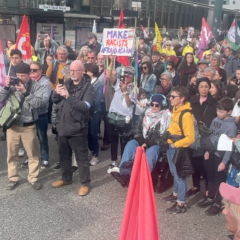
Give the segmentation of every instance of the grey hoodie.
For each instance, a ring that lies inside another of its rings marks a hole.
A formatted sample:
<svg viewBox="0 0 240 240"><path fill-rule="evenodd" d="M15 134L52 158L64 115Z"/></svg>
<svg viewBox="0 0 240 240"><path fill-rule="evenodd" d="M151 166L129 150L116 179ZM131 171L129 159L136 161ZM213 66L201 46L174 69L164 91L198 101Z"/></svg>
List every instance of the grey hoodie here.
<svg viewBox="0 0 240 240"><path fill-rule="evenodd" d="M227 119L222 120L217 117L211 122L210 128L213 132L213 134L209 137L214 146L217 146L217 143L219 138L221 134L226 134L227 136L236 137L237 133L237 126L236 126L234 117L231 117ZM222 162L226 164L227 164L231 156L232 152L230 151L226 151L223 157ZM216 156L221 157L220 152L216 151L215 154Z"/></svg>
<svg viewBox="0 0 240 240"><path fill-rule="evenodd" d="M43 95L42 101L39 110L38 108L38 112L39 116L48 112L49 100L49 99L51 95L51 85L48 79L48 77L43 75L38 82L42 87Z"/></svg>

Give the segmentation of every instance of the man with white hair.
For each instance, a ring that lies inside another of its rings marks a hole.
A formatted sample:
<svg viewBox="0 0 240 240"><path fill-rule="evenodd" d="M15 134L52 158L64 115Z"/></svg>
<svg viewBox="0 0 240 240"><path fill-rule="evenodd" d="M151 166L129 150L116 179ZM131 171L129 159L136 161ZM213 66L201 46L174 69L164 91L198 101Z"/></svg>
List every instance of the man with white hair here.
<svg viewBox="0 0 240 240"><path fill-rule="evenodd" d="M81 185L79 192L80 197L89 194L90 180L90 167L88 155L88 122L90 118L89 110L95 98L94 89L88 77L84 74L85 70L83 63L79 60L74 60L70 66L70 74L71 78L64 82L64 85L60 84L56 85L56 91L53 92L52 97L53 103L57 104L58 112L56 122L56 126L58 133L59 160L62 172L62 176L61 179L52 183L52 187L58 188L72 183L72 151L75 154L78 166Z"/></svg>
<svg viewBox="0 0 240 240"><path fill-rule="evenodd" d="M68 39L65 41L65 45L68 51L68 59L72 60L76 60L77 57L71 46L72 44L72 40Z"/></svg>
<svg viewBox="0 0 240 240"><path fill-rule="evenodd" d="M48 77L49 78L52 89L53 90L55 90L56 86L58 85L59 79L65 78L63 73L67 71L69 72L69 66L71 62L72 61L68 59L68 51L66 47L67 46L62 45L57 48L57 59L50 63L47 70L46 74Z"/></svg>
<svg viewBox="0 0 240 240"><path fill-rule="evenodd" d="M205 68L203 72L203 76L208 78L210 81L213 81L214 79L215 74L216 76L216 69L213 67L209 67Z"/></svg>

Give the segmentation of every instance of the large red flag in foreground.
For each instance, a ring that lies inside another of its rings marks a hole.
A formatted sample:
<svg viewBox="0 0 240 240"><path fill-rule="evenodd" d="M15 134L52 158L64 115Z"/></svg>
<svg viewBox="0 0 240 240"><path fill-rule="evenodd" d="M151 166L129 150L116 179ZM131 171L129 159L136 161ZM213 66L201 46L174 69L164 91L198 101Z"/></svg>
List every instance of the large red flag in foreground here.
<svg viewBox="0 0 240 240"><path fill-rule="evenodd" d="M205 19L206 18L202 18L202 22L201 37L200 37L201 39L199 43L199 46L197 54L198 58L199 56L202 52L206 50L207 46L208 45L210 41L214 36L210 28Z"/></svg>
<svg viewBox="0 0 240 240"><path fill-rule="evenodd" d="M153 189L151 175L146 157L145 151L142 147L138 147L135 158L128 191L125 207L120 236L119 240L137 240L141 239L148 240L159 240L158 226L157 219L156 207Z"/></svg>
<svg viewBox="0 0 240 240"><path fill-rule="evenodd" d="M24 15L20 30L18 36L16 43L15 49L19 49L22 53L22 58L24 62L29 63L31 59L31 46L30 35L28 23L26 15Z"/></svg>
<svg viewBox="0 0 240 240"><path fill-rule="evenodd" d="M117 61L125 66L129 66L130 64L129 57L122 56L118 56L117 59ZM121 9L119 21L118 26L118 28L125 28L125 24L124 26L123 21L124 17L123 10Z"/></svg>

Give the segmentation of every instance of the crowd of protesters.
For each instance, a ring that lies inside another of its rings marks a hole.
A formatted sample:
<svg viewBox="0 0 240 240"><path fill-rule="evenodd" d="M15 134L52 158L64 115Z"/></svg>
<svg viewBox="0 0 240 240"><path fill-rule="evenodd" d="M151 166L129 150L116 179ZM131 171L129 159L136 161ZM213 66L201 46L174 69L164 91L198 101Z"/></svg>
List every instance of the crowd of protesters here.
<svg viewBox="0 0 240 240"><path fill-rule="evenodd" d="M200 192L200 178L205 178L205 196L197 205L201 208L209 208L204 212L208 215L217 215L221 210L222 200L219 188L221 182L226 182L231 152L218 151L216 147L220 134L225 134L236 142L240 137L237 133L240 110L240 82L239 53L234 53L231 48L222 46L223 40L220 35L218 42L210 42L208 48L200 54L199 60L196 56L198 38L193 35L185 41L173 40L167 35L163 40L161 53L154 47L154 38L149 41L140 36L138 50L135 54L139 54L138 71L138 78L134 80L135 74L134 59L130 59L130 66L123 66L117 62L116 56L109 56L109 64L104 71L104 56L100 53L101 45L94 34L90 33L88 42L84 44L77 54L73 51L70 40L66 40L65 45L60 46L48 35L42 40L38 33L34 51L38 59L29 65L22 62L22 54L20 50L12 48L14 42L9 40L5 50L7 71L6 84L0 91L0 102L7 101L12 93L21 103L21 116L10 129L3 128L2 142L7 140L8 190L13 190L18 183L18 157L26 155L27 159L20 166L29 168L28 180L37 191L42 188L41 184L38 180L39 170L49 168L50 160L47 131L48 123L52 123L52 131L56 136L56 144L58 144L59 161L52 170L62 170L62 177L51 185L56 188L72 183L72 174L79 173L81 187L78 194L83 197L89 193L90 185L90 167L99 164L99 149L103 151L110 149L112 162L107 170L123 187L128 185L135 154L138 146L145 148L150 171L154 169L162 151L166 151L170 170L174 178L173 193L163 200L175 204L166 210L173 214L187 212L185 202L188 197ZM192 175L193 187L187 191L186 177ZM99 148L100 127L102 119L104 123L103 128L102 144ZM20 78L20 83L12 85L10 80L15 77ZM121 162L117 165L119 140L121 152Z"/></svg>

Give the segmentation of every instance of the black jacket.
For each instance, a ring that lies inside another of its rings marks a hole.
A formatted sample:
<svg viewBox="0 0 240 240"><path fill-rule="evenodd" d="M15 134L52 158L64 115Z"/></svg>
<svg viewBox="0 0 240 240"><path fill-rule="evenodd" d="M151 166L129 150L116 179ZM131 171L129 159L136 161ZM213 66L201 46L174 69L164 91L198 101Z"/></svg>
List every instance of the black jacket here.
<svg viewBox="0 0 240 240"><path fill-rule="evenodd" d="M76 60L77 57L75 53L72 48L65 45L68 51L68 59L73 60L73 61Z"/></svg>
<svg viewBox="0 0 240 240"><path fill-rule="evenodd" d="M89 108L85 102L86 101L92 105L95 97L94 88L91 84L88 78L84 75L80 83L73 89L73 81L70 79L64 83L69 92L70 96L66 99L61 96L54 91L52 95L52 99L53 103L57 104L57 114L56 125L59 136L63 136L67 137L72 136L87 136L88 132L88 121L90 117L89 112Z"/></svg>
<svg viewBox="0 0 240 240"><path fill-rule="evenodd" d="M156 75L157 79L157 84L155 85L161 85L160 80L161 75L164 71L164 63L163 63L159 60L157 64L154 66L153 67L154 71L152 72Z"/></svg>
<svg viewBox="0 0 240 240"><path fill-rule="evenodd" d="M95 46L89 44L89 42L87 42L82 46L88 46L92 51L96 52L96 54L97 56L100 51L101 49L101 44L97 42Z"/></svg>
<svg viewBox="0 0 240 240"><path fill-rule="evenodd" d="M217 116L216 111L217 100L214 98L209 94L207 99L201 106L200 101L200 96L198 95L191 98L190 101L192 109L192 113L194 116L197 122L201 121L205 123L205 125L209 128L213 119ZM206 109L206 111L204 110ZM205 113L203 112L205 111ZM204 113L204 116L203 114Z"/></svg>

